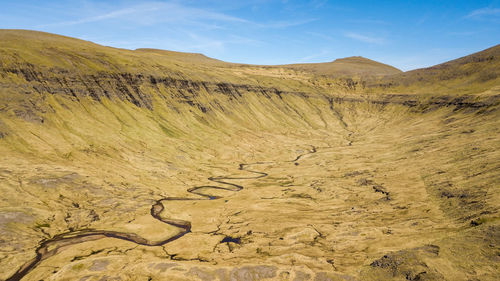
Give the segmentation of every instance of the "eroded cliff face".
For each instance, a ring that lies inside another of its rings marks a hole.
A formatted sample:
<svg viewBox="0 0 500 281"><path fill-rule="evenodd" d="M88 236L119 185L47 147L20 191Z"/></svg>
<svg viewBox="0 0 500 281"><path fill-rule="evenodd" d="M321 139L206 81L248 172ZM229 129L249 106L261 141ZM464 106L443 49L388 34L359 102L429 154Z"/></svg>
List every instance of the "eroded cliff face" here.
<svg viewBox="0 0 500 281"><path fill-rule="evenodd" d="M494 280L498 274L500 242L498 185L500 181L498 85L476 93L460 94L400 91L371 89L362 80L321 77L291 69L236 65L192 57L188 59L158 52L118 50L69 40L30 34L30 48L5 35L1 46L0 93L0 279L14 280L302 280Z"/></svg>
<svg viewBox="0 0 500 281"><path fill-rule="evenodd" d="M248 84L199 80L190 80L190 77L171 77L167 70L164 75L121 72L78 73L77 71L58 68L40 68L28 63L20 63L6 67L0 68L0 74L3 81L4 98L4 112L12 107L16 116L23 117L27 120L42 122L43 118L35 115L45 113L48 109L43 101L49 95L58 95L71 102L78 102L82 99L88 98L99 103L104 99L129 102L138 107L154 111L153 99L159 99L168 104L173 111L180 112L173 104L192 106L195 111L205 113L210 111L229 112L233 110L231 102L239 102L244 95L253 95L274 104L274 97L283 100L283 96L294 96L306 99L312 98L339 104L344 102L353 103L367 102L380 105L400 104L421 112L429 111L443 107L455 106L457 110L467 108L473 111L488 110L498 103L499 94L490 94L485 96L469 95L452 96L448 95L424 95L387 93L367 95L363 94L364 86L350 79L342 79L327 83L317 83L313 80L308 83L302 82L300 89L291 89L283 87L283 81L278 80L276 84L269 83L264 85L257 83ZM17 97L19 103L12 102Z"/></svg>

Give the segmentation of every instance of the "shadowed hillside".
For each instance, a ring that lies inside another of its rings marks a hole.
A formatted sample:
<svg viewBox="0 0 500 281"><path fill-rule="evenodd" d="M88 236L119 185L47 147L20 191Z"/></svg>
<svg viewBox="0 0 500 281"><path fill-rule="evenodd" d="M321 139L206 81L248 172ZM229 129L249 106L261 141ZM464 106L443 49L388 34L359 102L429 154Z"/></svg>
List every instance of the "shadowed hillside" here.
<svg viewBox="0 0 500 281"><path fill-rule="evenodd" d="M496 280L500 269L500 209L499 95L497 47L435 67L403 73L387 65L356 57L337 60L331 63L282 66L263 66L226 63L195 54L146 49L128 50L106 47L76 39L34 31L0 30L0 279L14 280Z"/></svg>

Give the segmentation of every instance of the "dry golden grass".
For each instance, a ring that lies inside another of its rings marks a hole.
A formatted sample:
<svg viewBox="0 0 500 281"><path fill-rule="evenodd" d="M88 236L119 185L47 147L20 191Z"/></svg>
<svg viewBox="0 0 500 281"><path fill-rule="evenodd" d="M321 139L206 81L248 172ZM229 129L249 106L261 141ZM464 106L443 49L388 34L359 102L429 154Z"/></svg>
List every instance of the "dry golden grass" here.
<svg viewBox="0 0 500 281"><path fill-rule="evenodd" d="M428 280L496 280L500 270L499 182L500 174L498 86L476 81L463 100L445 91L417 90L418 83L391 88L392 96L373 88L351 87L339 78L319 77L307 70L228 64L197 55L150 50L119 50L69 38L34 32L0 31L0 196L0 279L7 279L34 257L37 246L59 234L88 229L111 232L132 233L153 242L175 235L180 229L152 217L149 211L158 199L164 205L160 218L191 222L191 232L166 245L148 246L114 238L92 239L62 246L64 241L55 241L59 252L38 263L22 280ZM205 187L201 192L222 197L214 200L167 200L172 197L203 199L187 189L204 185L224 187L232 190ZM239 192L231 185L208 180L222 175L223 181L244 187Z"/></svg>
<svg viewBox="0 0 500 281"><path fill-rule="evenodd" d="M400 69L362 57L347 57L349 58L336 59L335 61L326 63L320 63L298 64L285 65L282 67L314 73L316 75L320 75L332 77L357 78L362 77L362 78L386 76L401 73Z"/></svg>

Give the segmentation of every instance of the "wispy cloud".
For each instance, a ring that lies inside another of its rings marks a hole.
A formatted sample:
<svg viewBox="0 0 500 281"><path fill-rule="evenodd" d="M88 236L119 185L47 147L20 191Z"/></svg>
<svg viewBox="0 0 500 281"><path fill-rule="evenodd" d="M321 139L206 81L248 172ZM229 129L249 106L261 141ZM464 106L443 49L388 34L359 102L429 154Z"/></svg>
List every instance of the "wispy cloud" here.
<svg viewBox="0 0 500 281"><path fill-rule="evenodd" d="M37 26L44 27L67 26L91 23L114 19L119 19L133 22L145 25L150 25L165 22L178 22L199 23L208 20L223 22L250 23L246 20L238 17L198 8L189 7L178 3L170 2L149 2L110 11L96 15L88 15L76 20L58 22Z"/></svg>
<svg viewBox="0 0 500 281"><path fill-rule="evenodd" d="M229 35L223 39L216 39L191 32L187 32L187 34L191 40L191 44L186 48L190 51L213 53L224 51L227 45L239 44L246 45L252 45L254 46L262 44L262 42L254 39L235 35Z"/></svg>
<svg viewBox="0 0 500 281"><path fill-rule="evenodd" d="M306 24L318 20L315 18L310 18L312 19L293 20L289 20L272 22L261 24L255 23L256 26L264 28L284 28L297 26Z"/></svg>
<svg viewBox="0 0 500 281"><path fill-rule="evenodd" d="M251 27L276 29L292 27L306 24L317 20L316 18L298 19L272 21L265 23L259 23L231 15L200 8L188 6L178 2L147 2L139 4L125 7L104 12L100 14L85 15L78 19L51 23L36 26L36 28L57 27L61 27L92 23L100 22L110 20L118 20L146 26L163 23L175 23L177 26L182 25L194 25L208 29L225 29L221 24L226 23L235 24L245 24Z"/></svg>
<svg viewBox="0 0 500 281"><path fill-rule="evenodd" d="M477 34L481 32L475 31L461 31L459 32L449 32L448 35L457 36L472 36Z"/></svg>
<svg viewBox="0 0 500 281"><path fill-rule="evenodd" d="M309 3L314 7L312 8L319 9L325 6L328 2L327 0L313 0Z"/></svg>
<svg viewBox="0 0 500 281"><path fill-rule="evenodd" d="M346 37L359 41L366 43L375 44L383 44L385 43L385 39L381 37L379 37L369 36L353 32L345 32L344 35Z"/></svg>
<svg viewBox="0 0 500 281"><path fill-rule="evenodd" d="M330 54L330 52L326 50L322 50L321 52L306 56L301 58L297 60L298 63L309 62L313 61L314 60L323 58L326 56Z"/></svg>
<svg viewBox="0 0 500 281"><path fill-rule="evenodd" d="M423 15L416 21L416 26L421 25L427 22L431 17L430 13L426 13Z"/></svg>
<svg viewBox="0 0 500 281"><path fill-rule="evenodd" d="M178 36L168 37L169 38L161 37L129 38L131 40L109 40L105 38L88 37L82 38L103 45L129 49L144 48L143 47L164 49L183 52L193 52L202 53L209 56L219 56L227 51L229 45L235 45L253 46L257 47L266 43L252 38L229 34L223 37L214 37L188 30L183 30L179 30L183 37Z"/></svg>
<svg viewBox="0 0 500 281"><path fill-rule="evenodd" d="M336 41L336 39L332 36L325 34L317 32L306 32L306 34L320 38L326 41Z"/></svg>
<svg viewBox="0 0 500 281"><path fill-rule="evenodd" d="M158 8L153 7L138 9L138 7L133 8L128 8L116 10L102 14L94 16L84 17L80 19L71 21L66 21L40 25L37 27L67 26L89 23L97 22L110 19L118 18L132 14L140 12L154 11Z"/></svg>
<svg viewBox="0 0 500 281"><path fill-rule="evenodd" d="M366 24L373 25L371 24L382 25L386 25L390 23L388 22L383 20L371 19L351 19L346 21L349 23L362 24Z"/></svg>
<svg viewBox="0 0 500 281"><path fill-rule="evenodd" d="M487 8L483 8L474 10L464 17L467 18L479 18L487 16L500 16L500 8L495 8L485 7Z"/></svg>

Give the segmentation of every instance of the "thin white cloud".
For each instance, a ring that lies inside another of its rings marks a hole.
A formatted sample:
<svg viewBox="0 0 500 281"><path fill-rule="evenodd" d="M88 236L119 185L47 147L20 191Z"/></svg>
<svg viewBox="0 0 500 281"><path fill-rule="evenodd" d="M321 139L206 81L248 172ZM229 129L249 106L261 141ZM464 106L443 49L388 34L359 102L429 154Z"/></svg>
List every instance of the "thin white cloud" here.
<svg viewBox="0 0 500 281"><path fill-rule="evenodd" d="M165 22L183 22L203 24L203 20L210 20L222 22L227 22L250 23L247 20L222 13L215 12L198 8L189 7L178 3L164 2L149 2L107 12L102 14L83 17L76 20L51 23L38 26L39 27L69 26L103 21L113 19L121 19L134 22L141 24L148 25Z"/></svg>
<svg viewBox="0 0 500 281"><path fill-rule="evenodd" d="M343 34L345 35L344 36L352 39L366 43L375 44L383 44L385 43L385 39L380 37L377 37L369 36L353 32L347 32Z"/></svg>
<svg viewBox="0 0 500 281"><path fill-rule="evenodd" d="M257 40L245 37L234 35L228 35L227 38L221 39L215 39L210 37L206 37L196 33L191 32L187 32L187 34L191 40L191 44L187 47L190 51L194 51L201 52L205 54L215 53L219 52L224 51L227 45L254 45L254 46L262 44L262 42Z"/></svg>
<svg viewBox="0 0 500 281"><path fill-rule="evenodd" d="M388 25L389 23L389 22L381 20L373 19L351 19L346 21L350 23L361 24L366 24L373 25L371 24L382 25Z"/></svg>
<svg viewBox="0 0 500 281"><path fill-rule="evenodd" d="M326 34L315 32L306 32L306 34L320 38L326 41L336 41L336 39L332 36Z"/></svg>
<svg viewBox="0 0 500 281"><path fill-rule="evenodd" d="M327 0L313 0L309 3L316 9L319 9L325 6L328 2Z"/></svg>
<svg viewBox="0 0 500 281"><path fill-rule="evenodd" d="M119 9L108 11L101 14L84 16L78 19L45 24L36 26L36 28L57 27L61 27L92 23L115 19L141 25L151 25L163 23L175 23L177 26L182 25L195 25L207 29L225 29L222 23L233 23L246 24L258 28L267 28L276 29L292 27L306 24L318 20L314 18L294 20L273 21L266 23L258 23L238 17L223 13L188 6L178 2L147 2L136 5L123 7ZM96 6L94 10L101 8Z"/></svg>
<svg viewBox="0 0 500 281"><path fill-rule="evenodd" d="M77 20L71 21L66 21L40 25L37 27L41 27L66 26L75 25L88 23L97 22L110 19L117 18L135 13L136 13L140 10L133 8L127 8L125 9L121 9L109 12L101 15L85 17ZM154 9L148 9L151 11Z"/></svg>
<svg viewBox="0 0 500 281"><path fill-rule="evenodd" d="M428 21L431 17L430 13L425 13L424 15L419 18L416 22L416 25L421 25Z"/></svg>
<svg viewBox="0 0 500 281"><path fill-rule="evenodd" d="M481 32L475 31L462 31L460 32L450 32L447 34L454 36L472 36L477 34Z"/></svg>
<svg viewBox="0 0 500 281"><path fill-rule="evenodd" d="M257 26L263 28L277 28L277 29L281 28L285 28L297 26L306 24L318 20L314 18L310 18L312 19L294 20L290 20L271 22L262 24L254 23Z"/></svg>
<svg viewBox="0 0 500 281"><path fill-rule="evenodd" d="M258 46L264 44L264 42L250 38L236 35L229 34L222 38L216 38L187 30L182 29L178 32L183 34L183 37L176 36L167 38L157 37L152 37L140 39L122 40L111 40L91 38L84 38L97 43L103 45L129 49L134 49L147 47L171 50L183 52L193 52L202 53L209 56L218 56L222 54L226 51L228 45Z"/></svg>
<svg viewBox="0 0 500 281"><path fill-rule="evenodd" d="M262 41L247 37L236 35L231 35L228 40L227 43L234 44L240 44L251 45L255 46L264 44L264 42Z"/></svg>
<svg viewBox="0 0 500 281"><path fill-rule="evenodd" d="M478 18L486 16L500 16L500 8L493 8L485 7L487 8L483 8L475 10L474 10L464 17L467 18Z"/></svg>
<svg viewBox="0 0 500 281"><path fill-rule="evenodd" d="M325 56L330 54L330 52L326 50L322 50L321 52L314 54L303 57L297 60L298 63L310 62L314 60L324 58Z"/></svg>

